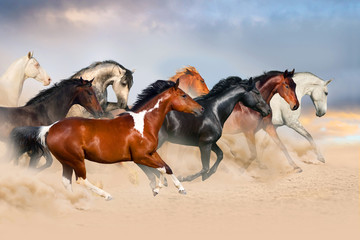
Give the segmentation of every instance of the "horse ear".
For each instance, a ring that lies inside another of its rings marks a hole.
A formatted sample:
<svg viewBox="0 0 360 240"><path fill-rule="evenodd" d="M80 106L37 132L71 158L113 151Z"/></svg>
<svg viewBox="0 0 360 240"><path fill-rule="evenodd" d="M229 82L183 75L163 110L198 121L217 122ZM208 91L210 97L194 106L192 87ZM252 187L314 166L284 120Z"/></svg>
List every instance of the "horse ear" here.
<svg viewBox="0 0 360 240"><path fill-rule="evenodd" d="M89 81L90 85L91 87L92 85L93 80L94 81L95 77Z"/></svg>
<svg viewBox="0 0 360 240"><path fill-rule="evenodd" d="M255 82L251 76L248 81L248 84L247 91L251 91L255 86Z"/></svg>
<svg viewBox="0 0 360 240"><path fill-rule="evenodd" d="M31 59L33 56L33 52L30 52L29 50L27 57L28 55L28 59Z"/></svg>
<svg viewBox="0 0 360 240"><path fill-rule="evenodd" d="M287 78L288 74L288 70L286 69L283 76L285 77L283 78Z"/></svg>
<svg viewBox="0 0 360 240"><path fill-rule="evenodd" d="M328 80L325 84L326 87L331 81L332 83L333 79Z"/></svg>
<svg viewBox="0 0 360 240"><path fill-rule="evenodd" d="M295 69L293 69L291 73L291 76L293 76L295 72Z"/></svg>
<svg viewBox="0 0 360 240"><path fill-rule="evenodd" d="M174 88L175 86L175 90L177 90L179 85L179 77L176 81Z"/></svg>

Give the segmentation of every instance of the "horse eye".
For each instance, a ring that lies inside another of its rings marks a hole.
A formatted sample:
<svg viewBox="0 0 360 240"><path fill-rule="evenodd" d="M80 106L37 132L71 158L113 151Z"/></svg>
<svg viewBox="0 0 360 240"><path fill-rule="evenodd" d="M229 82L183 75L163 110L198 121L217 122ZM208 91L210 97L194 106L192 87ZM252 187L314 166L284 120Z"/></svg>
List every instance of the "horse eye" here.
<svg viewBox="0 0 360 240"><path fill-rule="evenodd" d="M121 84L124 88L127 84L125 82L121 82Z"/></svg>
<svg viewBox="0 0 360 240"><path fill-rule="evenodd" d="M185 94L181 96L184 98L186 98L188 96Z"/></svg>
<svg viewBox="0 0 360 240"><path fill-rule="evenodd" d="M325 92L325 95L328 96L328 92Z"/></svg>

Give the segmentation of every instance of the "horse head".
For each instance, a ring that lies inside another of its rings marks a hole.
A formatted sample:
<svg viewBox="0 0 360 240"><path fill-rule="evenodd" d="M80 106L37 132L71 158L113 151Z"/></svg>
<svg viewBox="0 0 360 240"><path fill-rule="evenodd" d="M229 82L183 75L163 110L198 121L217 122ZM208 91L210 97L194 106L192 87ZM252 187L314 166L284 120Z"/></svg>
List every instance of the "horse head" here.
<svg viewBox="0 0 360 240"><path fill-rule="evenodd" d="M210 93L209 92L209 90L204 80L200 74L198 72L195 67L189 66L178 70L174 76L169 79L174 82L178 79L180 79L180 83L179 87L192 97L196 97Z"/></svg>
<svg viewBox="0 0 360 240"><path fill-rule="evenodd" d="M191 113L195 115L196 116L201 116L204 111L204 108L199 104L195 101L179 87L179 79L177 79L171 93L172 95L171 106L173 110L187 113Z"/></svg>
<svg viewBox="0 0 360 240"><path fill-rule="evenodd" d="M296 88L296 84L292 78L294 75L295 70L294 68L292 72L288 72L288 70L285 71L282 75L278 85L276 89L279 94L290 106L291 110L297 110L299 106L299 102L297 98L295 90Z"/></svg>
<svg viewBox="0 0 360 240"><path fill-rule="evenodd" d="M29 52L26 57L27 61L25 68L25 71L24 71L26 78L31 78L35 79L40 82L42 82L44 86L50 85L51 79L46 72L40 65L38 61L33 57L33 52Z"/></svg>
<svg viewBox="0 0 360 240"><path fill-rule="evenodd" d="M109 79L112 83L112 87L117 98L117 101L118 107L123 109L127 107L128 95L133 83L133 75L131 75L135 72L124 68L118 67L118 69L113 71L114 72L113 76Z"/></svg>
<svg viewBox="0 0 360 240"><path fill-rule="evenodd" d="M327 81L321 81L321 83L314 85L313 89L311 92L310 96L314 104L316 111L316 116L321 117L326 114L327 110L327 102L328 90L327 85L333 80L329 80Z"/></svg>
<svg viewBox="0 0 360 240"><path fill-rule="evenodd" d="M246 91L242 99L242 103L246 106L259 112L264 117L270 114L271 113L271 109L270 107L263 98L260 92L256 87L255 85L256 81L251 78L248 81L248 85L245 87Z"/></svg>
<svg viewBox="0 0 360 240"><path fill-rule="evenodd" d="M100 117L103 115L103 111L99 103L94 90L92 87L92 83L94 79L90 80L90 81L82 79L82 77L80 77L79 83L76 88L77 92L75 100L75 103L79 104L82 106L89 112L96 117Z"/></svg>

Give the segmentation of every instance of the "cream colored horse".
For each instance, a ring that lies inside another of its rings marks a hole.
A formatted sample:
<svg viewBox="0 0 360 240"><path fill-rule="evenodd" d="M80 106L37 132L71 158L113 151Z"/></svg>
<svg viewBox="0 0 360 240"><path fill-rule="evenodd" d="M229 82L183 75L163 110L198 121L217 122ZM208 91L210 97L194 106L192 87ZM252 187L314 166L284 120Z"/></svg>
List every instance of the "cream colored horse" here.
<svg viewBox="0 0 360 240"><path fill-rule="evenodd" d="M44 87L50 84L51 80L46 71L42 68L37 60L33 57L33 53L29 52L26 56L22 57L14 62L10 66L6 71L0 78L0 106L13 107L17 107L19 98L21 94L23 87L24 81L29 78L33 78L38 81L43 83Z"/></svg>

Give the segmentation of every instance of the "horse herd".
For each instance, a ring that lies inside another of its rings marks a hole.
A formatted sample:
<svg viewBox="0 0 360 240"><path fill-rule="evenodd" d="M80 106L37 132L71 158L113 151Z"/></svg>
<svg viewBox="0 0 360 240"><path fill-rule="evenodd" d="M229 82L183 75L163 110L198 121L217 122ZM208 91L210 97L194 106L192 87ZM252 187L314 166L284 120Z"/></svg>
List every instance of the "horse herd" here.
<svg viewBox="0 0 360 240"><path fill-rule="evenodd" d="M66 189L71 191L72 176L74 171L77 182L108 200L112 198L110 194L90 183L86 177L85 159L104 164L128 161L133 161L143 170L149 179L153 194L157 195L161 187L168 184L164 174L169 175L180 193L187 193L180 182L193 180L201 176L203 181L215 173L223 157L223 153L217 142L225 134L245 133L251 155L244 167L247 168L255 159L262 166L257 157L255 141L255 133L262 128L267 132L284 153L289 163L297 173L303 171L292 159L276 132L276 126L286 125L305 137L310 143L319 161L325 162L312 137L299 122L300 110L299 99L309 94L316 108L316 115L320 117L327 112L327 86L331 81L324 81L311 73L302 73L271 71L247 80L233 76L221 80L209 91L204 80L195 68L190 66L180 70L168 80L158 80L144 89L130 110L127 104L129 91L133 84L133 72L114 61L97 62L79 71L70 77L39 93L23 106L17 107L25 78L34 78L46 85L52 81L30 52L12 64L0 79L0 140L8 144L6 156L17 163L20 156L26 153L30 156L29 166L40 171L52 165L52 154L61 163L63 170L63 183ZM193 175L177 178L173 172L156 151L166 141L178 144L200 147L202 169ZM117 98L117 103L107 102L107 88L111 84ZM216 162L210 168L210 156L212 150L217 156ZM128 110L114 117L111 111L119 108ZM38 168L40 156L45 156L46 163Z"/></svg>

